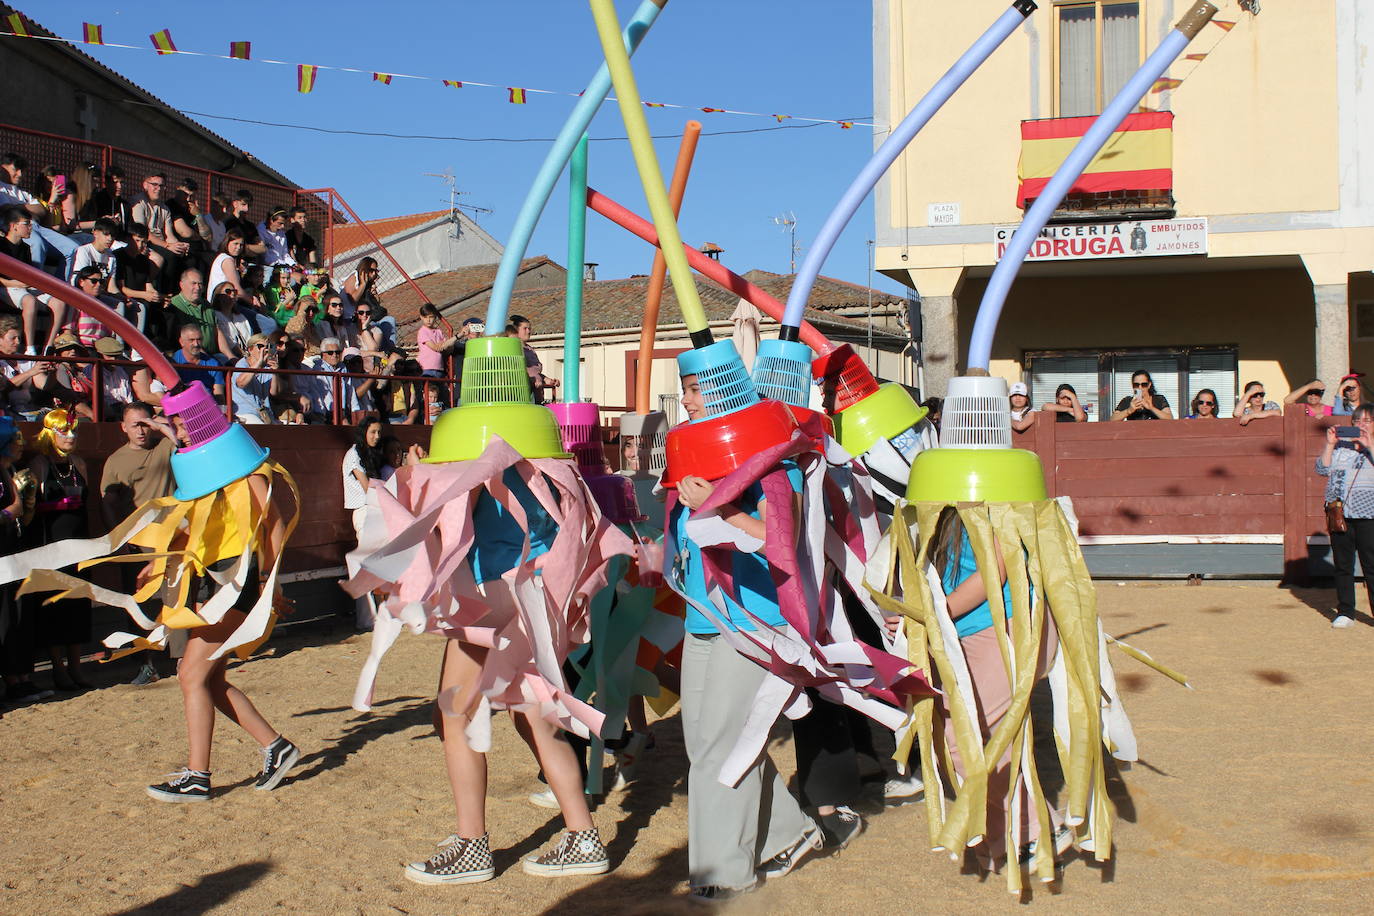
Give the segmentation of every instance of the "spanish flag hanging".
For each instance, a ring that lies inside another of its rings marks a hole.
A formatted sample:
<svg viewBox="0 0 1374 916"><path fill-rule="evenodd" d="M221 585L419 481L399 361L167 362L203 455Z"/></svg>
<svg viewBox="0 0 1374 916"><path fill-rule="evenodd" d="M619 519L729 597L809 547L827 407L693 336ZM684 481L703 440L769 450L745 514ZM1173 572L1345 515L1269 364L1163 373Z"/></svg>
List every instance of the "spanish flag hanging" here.
<svg viewBox="0 0 1374 916"><path fill-rule="evenodd" d="M317 66L301 64L297 66L298 76L298 86L297 88L299 93L308 93L313 91L316 78Z"/></svg>
<svg viewBox="0 0 1374 916"><path fill-rule="evenodd" d="M99 25L83 22L83 41L88 44L103 45L103 27Z"/></svg>
<svg viewBox="0 0 1374 916"><path fill-rule="evenodd" d="M234 59L251 60L251 42L247 41L234 41L230 43L229 57Z"/></svg>
<svg viewBox="0 0 1374 916"><path fill-rule="evenodd" d="M393 75L387 73L373 72L372 75L372 79L374 82L378 82L384 85L390 85L393 79Z"/></svg>
<svg viewBox="0 0 1374 916"><path fill-rule="evenodd" d="M715 112L722 112L725 110L723 109L708 107L703 107L699 109L704 112L710 113Z"/></svg>
<svg viewBox="0 0 1374 916"><path fill-rule="evenodd" d="M1126 118L1068 192L1085 193L1121 190L1168 189L1172 187L1172 111L1133 113ZM1075 145L1095 120L1093 116L1024 121L1021 126L1022 140L1017 205L1024 209L1030 200L1038 196Z"/></svg>
<svg viewBox="0 0 1374 916"><path fill-rule="evenodd" d="M177 50L168 29L164 29L150 35L150 40L159 55L174 54Z"/></svg>
<svg viewBox="0 0 1374 916"><path fill-rule="evenodd" d="M665 103L661 103L645 101L643 103L645 107L656 108L660 108L665 107Z"/></svg>
<svg viewBox="0 0 1374 916"><path fill-rule="evenodd" d="M442 81L445 87L456 88L462 89L463 85L462 81L446 79Z"/></svg>
<svg viewBox="0 0 1374 916"><path fill-rule="evenodd" d="M526 90L522 88L508 87L508 99L511 104L526 104Z"/></svg>
<svg viewBox="0 0 1374 916"><path fill-rule="evenodd" d="M1152 93L1158 93L1169 90L1175 89L1182 85L1183 80L1176 78L1161 77L1152 84L1150 91Z"/></svg>
<svg viewBox="0 0 1374 916"><path fill-rule="evenodd" d="M5 17L12 33L18 37L32 37L28 30L21 14L17 13L12 13Z"/></svg>

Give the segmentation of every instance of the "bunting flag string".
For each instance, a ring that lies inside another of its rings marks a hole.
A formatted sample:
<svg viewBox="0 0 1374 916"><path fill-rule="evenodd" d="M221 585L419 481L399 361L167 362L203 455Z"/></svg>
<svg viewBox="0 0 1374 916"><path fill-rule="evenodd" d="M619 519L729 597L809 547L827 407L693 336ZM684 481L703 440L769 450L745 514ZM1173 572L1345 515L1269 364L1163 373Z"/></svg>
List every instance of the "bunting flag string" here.
<svg viewBox="0 0 1374 916"><path fill-rule="evenodd" d="M228 54L177 49L167 28L148 35L153 47L104 41L102 26L83 22L82 39L72 39L50 33L26 19L19 12L4 16L9 32L0 32L0 39L13 37L78 45L82 44L129 50L153 51L159 55L175 55L230 60L250 60L255 63L294 67L297 72L297 92L308 93L313 90L317 74L321 70L369 75L374 81L389 85L396 79L436 82L447 88L477 87L506 90L509 104L527 104L531 94L577 97L582 93L527 87L510 87L495 83L440 78L414 74L386 73L355 67L309 64L269 58L252 58L250 41L231 41ZM857 126L874 127L874 122L810 117L707 106L690 105L668 102L644 102L646 107L774 119L779 123L789 120L813 124L833 124L845 129Z"/></svg>
<svg viewBox="0 0 1374 916"><path fill-rule="evenodd" d="M1196 72L1209 55L1213 52L1239 22L1212 19L1211 24L1219 26L1221 30L1221 34L1211 47L1204 51L1189 53L1183 56L1183 60L1190 61L1193 65L1188 71L1180 77L1162 76L1151 85L1148 95L1157 95L1164 92L1178 89L1192 74Z"/></svg>
<svg viewBox="0 0 1374 916"><path fill-rule="evenodd" d="M174 44L169 29L163 29L154 33L149 36L151 42L159 55L171 54L178 53Z"/></svg>

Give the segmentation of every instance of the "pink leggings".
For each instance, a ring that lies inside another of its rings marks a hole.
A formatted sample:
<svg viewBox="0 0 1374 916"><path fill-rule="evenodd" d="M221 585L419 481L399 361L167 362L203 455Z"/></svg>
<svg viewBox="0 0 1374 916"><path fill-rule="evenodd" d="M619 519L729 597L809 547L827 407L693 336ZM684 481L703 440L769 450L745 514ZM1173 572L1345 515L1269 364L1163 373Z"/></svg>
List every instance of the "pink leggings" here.
<svg viewBox="0 0 1374 916"><path fill-rule="evenodd" d="M994 628L989 628L959 640L970 673L977 709L981 740L984 744L1009 710L1011 703L1011 688ZM1005 844L1011 752L1009 747L990 776L987 791L988 807L985 837L974 850L981 860L994 860L1006 854ZM952 721L947 708L942 703L937 705L937 718L942 720L947 746L956 771L962 779L964 773L963 762L958 750ZM1057 633L1051 621L1047 620L1036 672L1037 681L1048 671L1058 645ZM1029 803L1029 794L1023 792L1020 797L1022 832L1019 844L1037 839L1040 825ZM1049 812L1052 824L1057 830L1062 820L1052 806Z"/></svg>

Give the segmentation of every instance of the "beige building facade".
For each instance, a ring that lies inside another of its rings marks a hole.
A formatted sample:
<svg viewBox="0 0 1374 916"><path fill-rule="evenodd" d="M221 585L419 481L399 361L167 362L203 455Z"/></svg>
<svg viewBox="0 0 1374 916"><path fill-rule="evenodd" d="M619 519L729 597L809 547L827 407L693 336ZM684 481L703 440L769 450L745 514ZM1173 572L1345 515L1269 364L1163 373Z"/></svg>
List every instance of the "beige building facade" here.
<svg viewBox="0 0 1374 916"><path fill-rule="evenodd" d="M1245 382L1259 380L1273 401L1315 377L1326 381L1330 401L1336 380L1352 366L1374 371L1374 87L1368 69L1374 22L1366 0L1246 4L1221 1L1220 24L1208 26L1166 74L1175 82L1148 95L1139 110L1173 113L1163 149L1172 179L1132 188L1129 177L1110 192L1073 194L1050 224L1057 237L1130 237L1157 231L1189 241L1157 252L1145 246L1044 245L1045 253L1024 266L1007 301L992 352L992 373L1030 384L1035 405L1051 400L1059 382L1074 383L1094 419L1102 419L1128 390L1131 371L1148 368L1180 416L1200 388L1214 388L1226 415ZM1023 123L1095 115L1190 5L1186 0L1041 0L1041 8L977 71L890 169L875 193L876 267L915 290L921 301L925 382L934 395L964 366L973 319L1004 239L1020 221L1018 164L1026 161ZM954 6L934 0L873 0L875 111L879 124L895 124L1007 5L1003 0L969 0Z"/></svg>

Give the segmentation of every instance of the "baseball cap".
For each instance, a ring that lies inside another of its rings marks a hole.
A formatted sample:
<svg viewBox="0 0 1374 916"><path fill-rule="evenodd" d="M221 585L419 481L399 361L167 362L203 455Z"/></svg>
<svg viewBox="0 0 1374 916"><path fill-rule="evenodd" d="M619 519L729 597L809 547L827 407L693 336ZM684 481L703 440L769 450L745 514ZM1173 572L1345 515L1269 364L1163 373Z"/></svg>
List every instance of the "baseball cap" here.
<svg viewBox="0 0 1374 916"><path fill-rule="evenodd" d="M57 352L64 349L73 348L84 349L80 341L75 334L69 331L63 331L56 336L53 341L52 346L53 351Z"/></svg>
<svg viewBox="0 0 1374 916"><path fill-rule="evenodd" d="M1028 389L1026 384L1022 382L1016 382L1011 385L1009 391L1009 395L1017 395L1028 396Z"/></svg>

